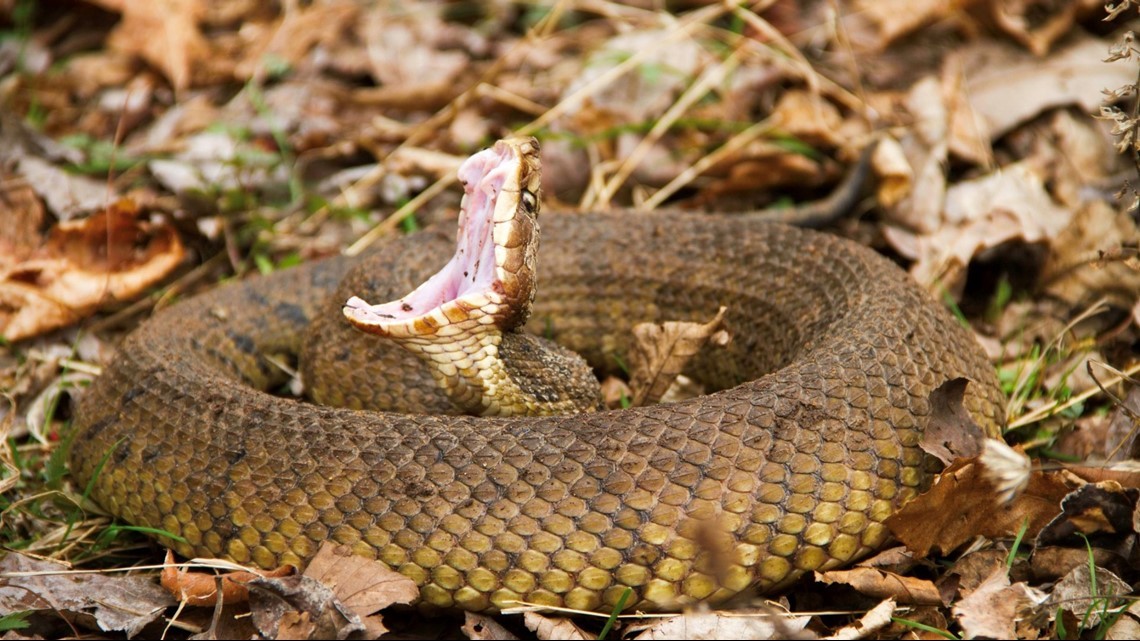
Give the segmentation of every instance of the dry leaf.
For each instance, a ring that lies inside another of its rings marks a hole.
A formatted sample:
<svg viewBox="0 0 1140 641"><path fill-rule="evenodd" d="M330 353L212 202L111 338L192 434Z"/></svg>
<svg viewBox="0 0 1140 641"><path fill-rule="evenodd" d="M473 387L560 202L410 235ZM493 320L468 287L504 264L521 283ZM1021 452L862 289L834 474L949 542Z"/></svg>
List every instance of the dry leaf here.
<svg viewBox="0 0 1140 641"><path fill-rule="evenodd" d="M110 46L125 53L137 55L161 71L178 92L190 87L196 70L201 71L205 63L210 62L210 49L198 26L205 9L201 0L94 0L108 10L122 12L122 21L109 39Z"/></svg>
<svg viewBox="0 0 1140 641"><path fill-rule="evenodd" d="M1043 60L992 40L961 49L952 55L962 55L961 68L969 70L967 90L972 108L987 123L990 136L995 139L1004 135L1016 126L1051 108L1076 105L1086 113L1097 111L1103 97L1102 90L1135 82L1135 66L1123 61L1110 64L1102 62L1112 42L1085 37Z"/></svg>
<svg viewBox="0 0 1140 641"><path fill-rule="evenodd" d="M328 587L307 576L290 576L279 578L255 578L248 583L250 598L250 612L254 623L261 635L272 638L332 638L343 639L352 634L367 632L369 628L358 615L342 604Z"/></svg>
<svg viewBox="0 0 1140 641"><path fill-rule="evenodd" d="M161 586L176 599L190 606L214 607L219 601L231 605L249 601L248 582L257 577L279 577L288 576L296 571L292 566L284 566L270 572L256 570L228 572L220 575L206 572L193 572L180 567L174 563L174 555L168 549L160 579ZM221 586L220 595L217 589Z"/></svg>
<svg viewBox="0 0 1140 641"><path fill-rule="evenodd" d="M1095 581L1087 563L1078 565L1056 584L1048 600L1053 609L1059 607L1071 614L1087 628L1094 628L1100 624L1103 614L1119 606L1125 601L1123 597L1132 593L1132 586L1113 573L1100 567L1095 567Z"/></svg>
<svg viewBox="0 0 1140 641"><path fill-rule="evenodd" d="M1075 307L1085 305L1101 298L1107 298L1111 303L1126 309L1140 302L1140 271L1124 260L1130 253L1112 260L1112 252L1128 245L1134 246L1140 236L1140 229L1133 217L1118 211L1107 202L1098 199L1085 202L1075 213L1069 225L1050 241L1050 252L1042 271L1042 278L1046 291Z"/></svg>
<svg viewBox="0 0 1140 641"><path fill-rule="evenodd" d="M1043 546L1059 544L1079 544L1076 534L1088 536L1099 534L1108 534L1121 536L1135 533L1134 518L1140 493L1140 489L1123 487L1115 481L1107 480L1084 485L1069 493L1061 502L1061 513L1040 531L1035 545Z"/></svg>
<svg viewBox="0 0 1140 641"><path fill-rule="evenodd" d="M910 271L916 280L929 288L938 287L957 288L972 258L983 251L1014 240L1026 243L1050 242L1071 222L1071 213L1053 201L1037 171L1027 161L1005 167L1000 171L975 180L960 182L947 190L944 207L945 222L930 234L913 234L897 227L886 227L883 234L897 250L915 261Z"/></svg>
<svg viewBox="0 0 1140 641"><path fill-rule="evenodd" d="M977 457L981 452L985 435L962 404L964 393L970 381L964 378L955 378L944 383L930 393L929 398L931 410L930 422L919 444L922 450L936 457L945 465L949 465L954 459Z"/></svg>
<svg viewBox="0 0 1140 641"><path fill-rule="evenodd" d="M796 616L771 609L755 610L737 610L730 612L719 612L703 609L664 619L651 625L634 637L633 641L651 641L672 639L711 640L727 639L756 640L802 638L802 632L810 620L810 616Z"/></svg>
<svg viewBox="0 0 1140 641"><path fill-rule="evenodd" d="M172 226L136 221L139 211L132 201L122 200L106 210L81 221L61 223L53 229L45 246L34 256L0 272L0 336L11 341L20 340L74 323L109 301L130 299L164 277L182 261L184 250Z"/></svg>
<svg viewBox="0 0 1140 641"><path fill-rule="evenodd" d="M846 570L837 570L815 573L816 580L823 583L848 585L864 595L882 599L892 599L897 602L910 605L944 605L944 598L937 586L929 580L903 576L874 568L856 567Z"/></svg>
<svg viewBox="0 0 1140 641"><path fill-rule="evenodd" d="M1120 618L1113 624L1109 628L1106 632L1104 638L1110 640L1129 640L1140 639L1140 601L1134 601Z"/></svg>
<svg viewBox="0 0 1140 641"><path fill-rule="evenodd" d="M995 571L973 591L954 605L952 611L964 633L964 638L977 638L1013 639L1018 638L1017 621L1031 615L1036 608L1048 599L1047 595L1021 582L1011 585L1007 570L1003 567Z"/></svg>
<svg viewBox="0 0 1140 641"><path fill-rule="evenodd" d="M461 629L468 638L473 641L516 641L518 637L501 625L493 618L488 616L470 612L465 612L465 622Z"/></svg>
<svg viewBox="0 0 1140 641"><path fill-rule="evenodd" d="M826 641L842 641L867 638L890 624L897 605L893 599L886 599L870 610L856 622L842 628L831 635L823 638Z"/></svg>
<svg viewBox="0 0 1140 641"><path fill-rule="evenodd" d="M594 639L596 635L591 635L582 629L569 619L558 617L549 617L536 612L525 612L524 617L524 622L528 629L534 632L537 638L544 641L582 641Z"/></svg>
<svg viewBox="0 0 1140 641"><path fill-rule="evenodd" d="M1099 13L1103 10L1104 0L1070 0L1060 3L1037 0L1006 0L987 3L994 21L997 26L1023 44L1036 56L1044 56L1055 42L1070 32L1078 16L1094 10Z"/></svg>
<svg viewBox="0 0 1140 641"><path fill-rule="evenodd" d="M3 171L0 175L0 228L5 232L0 238L0 270L5 269L31 254L42 243L41 228L44 222L44 206L29 183L18 175Z"/></svg>
<svg viewBox="0 0 1140 641"><path fill-rule="evenodd" d="M725 327L724 318L727 308L721 307L714 319L704 324L692 322L641 323L633 327L634 343L630 358L631 379L629 386L634 391L633 406L641 406L655 403L663 396L691 358L710 345L721 348L730 342L732 336Z"/></svg>
<svg viewBox="0 0 1140 641"><path fill-rule="evenodd" d="M71 569L67 566L37 559L9 550L0 561L0 613L4 614L31 610L49 612L53 618L62 614L72 621L84 627L105 631L123 631L130 637L135 636L149 623L161 617L166 608L177 603L149 577L99 574L95 572L77 575L60 573Z"/></svg>
<svg viewBox="0 0 1140 641"><path fill-rule="evenodd" d="M89 212L94 212L104 207L112 197L106 184L99 182L87 177L70 173L38 157L26 156L19 161L18 172L44 200L48 207L60 220L67 221Z"/></svg>
<svg viewBox="0 0 1140 641"><path fill-rule="evenodd" d="M975 590L984 582L990 579L994 573L1000 571L1008 575L1010 570L1007 566L1009 551L998 547L989 547L971 551L958 558L949 570L948 574L957 577L957 589L962 594L968 594Z"/></svg>
<svg viewBox="0 0 1140 641"><path fill-rule="evenodd" d="M419 589L413 580L390 569L381 562L355 556L347 546L339 546L330 541L325 541L306 568L304 575L330 587L338 600L362 619L370 635L378 636L386 631L376 613L394 604L410 604L419 597Z"/></svg>
<svg viewBox="0 0 1140 641"><path fill-rule="evenodd" d="M936 549L945 554L977 536L993 538L1014 536L1027 520L1029 536L1033 536L1060 512L1060 502L1072 487L1061 473L1032 473L1027 489L1008 505L996 505L996 492L985 476L983 467L973 460L959 460L937 476L930 490L905 505L885 521L892 533L921 558Z"/></svg>
<svg viewBox="0 0 1140 641"><path fill-rule="evenodd" d="M922 26L948 17L952 11L956 11L955 3L942 0L857 0L851 12L853 16L874 26L875 34L874 41L866 37L859 44L874 50L882 50L896 40L914 31Z"/></svg>
<svg viewBox="0 0 1140 641"><path fill-rule="evenodd" d="M914 83L905 98L905 107L916 123L899 142L885 141L882 154L898 163L903 160L909 168L908 174L896 169L884 201L886 220L920 233L932 233L941 226L947 185L946 172L948 149L947 143L949 116L943 99L941 85L936 78L929 76ZM908 255L904 249L898 248L904 255ZM880 157L877 162L883 163L884 159Z"/></svg>

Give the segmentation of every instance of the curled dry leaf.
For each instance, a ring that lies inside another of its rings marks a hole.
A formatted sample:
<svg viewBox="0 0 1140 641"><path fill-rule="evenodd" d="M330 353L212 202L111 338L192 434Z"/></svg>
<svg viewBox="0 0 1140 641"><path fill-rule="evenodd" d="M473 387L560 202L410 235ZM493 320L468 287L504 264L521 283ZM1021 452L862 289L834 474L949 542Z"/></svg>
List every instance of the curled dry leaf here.
<svg viewBox="0 0 1140 641"><path fill-rule="evenodd" d="M1062 474L1036 472L1031 475L1027 488L1009 504L998 506L996 490L987 478L982 466L974 459L957 461L937 476L930 490L905 505L885 521L891 532L921 558L936 549L946 554L977 535L991 538L1014 537L1024 522L1028 523L1028 535L1033 536L1060 512L1060 502L1073 486L1072 480Z"/></svg>
<svg viewBox="0 0 1140 641"><path fill-rule="evenodd" d="M1041 530L1037 538L1037 545L1065 544L1070 545L1082 543L1075 535L1093 536L1099 534L1115 535L1113 538L1135 534L1134 516L1140 496L1140 489L1124 487L1112 479L1098 482L1086 484L1069 493L1061 502L1061 513Z"/></svg>
<svg viewBox="0 0 1140 641"><path fill-rule="evenodd" d="M884 599L892 599L897 602L912 605L944 605L944 599L938 587L932 582L928 580L904 576L874 568L857 567L846 570L837 570L815 573L816 580L823 583L848 585L864 595Z"/></svg>
<svg viewBox="0 0 1140 641"><path fill-rule="evenodd" d="M1049 597L1045 594L1021 582L1011 585L1007 570L1003 567L996 570L974 590L954 605L952 611L963 631L965 638L1021 638L1017 625L1019 621L1031 616L1033 611Z"/></svg>
<svg viewBox="0 0 1140 641"><path fill-rule="evenodd" d="M255 578L264 576L281 577L291 575L296 570L291 566L284 566L271 572L251 571L235 571L219 575L213 573L188 571L175 564L173 553L168 550L160 578L161 586L176 599L191 606L212 607L220 601L224 604L230 605L247 602L249 598L248 583Z"/></svg>
<svg viewBox="0 0 1140 641"><path fill-rule="evenodd" d="M629 386L633 391L633 406L641 406L657 403L690 360L708 345L723 347L731 341L731 335L725 327L724 318L727 308L721 307L715 317L707 323L688 322L640 323L633 328L634 346L630 358L631 381Z"/></svg>
<svg viewBox="0 0 1140 641"><path fill-rule="evenodd" d="M106 301L130 299L165 276L181 262L185 251L173 227L138 221L138 208L131 200L121 200L105 210L84 220L60 223L51 232L46 244L31 257L0 272L0 336L11 341L20 340L71 324L96 310Z"/></svg>

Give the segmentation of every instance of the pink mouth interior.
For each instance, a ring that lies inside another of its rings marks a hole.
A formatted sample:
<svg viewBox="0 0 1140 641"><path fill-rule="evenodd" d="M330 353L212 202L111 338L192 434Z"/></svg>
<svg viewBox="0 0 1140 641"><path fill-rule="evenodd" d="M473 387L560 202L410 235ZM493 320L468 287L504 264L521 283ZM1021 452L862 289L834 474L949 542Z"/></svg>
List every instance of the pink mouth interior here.
<svg viewBox="0 0 1140 641"><path fill-rule="evenodd" d="M381 323L396 322L421 316L444 304L474 292L490 291L496 281L496 263L492 230L495 204L508 175L508 171L515 163L508 147L498 146L471 156L459 169L458 176L465 189L466 199L459 219L456 253L442 269L413 291L401 299L371 306L355 297L346 303L359 319Z"/></svg>

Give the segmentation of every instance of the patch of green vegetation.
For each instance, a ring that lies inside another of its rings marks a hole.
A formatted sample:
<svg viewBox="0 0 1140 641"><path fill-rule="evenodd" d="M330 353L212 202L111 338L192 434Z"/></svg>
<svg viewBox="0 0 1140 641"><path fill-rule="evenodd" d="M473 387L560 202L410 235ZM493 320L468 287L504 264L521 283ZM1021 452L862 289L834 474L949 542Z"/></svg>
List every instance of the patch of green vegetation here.
<svg viewBox="0 0 1140 641"><path fill-rule="evenodd" d="M962 637L960 637L948 631L916 621L899 617L891 617L891 621L901 625L933 634L947 639L958 640Z"/></svg>
<svg viewBox="0 0 1140 641"><path fill-rule="evenodd" d="M63 137L59 142L83 152L85 157L84 162L68 165L72 171L82 174L104 177L110 173L118 173L129 170L149 159L141 156L133 156L126 153L112 141L97 139L83 133Z"/></svg>
<svg viewBox="0 0 1140 641"><path fill-rule="evenodd" d="M985 313L985 320L990 323L995 323L999 321L1006 308L1012 299L1013 291L1008 275L1003 273L999 279L993 295L990 300Z"/></svg>
<svg viewBox="0 0 1140 641"><path fill-rule="evenodd" d="M400 228L403 233L408 234L421 230L421 226L413 213L411 213L400 220Z"/></svg>
<svg viewBox="0 0 1140 641"><path fill-rule="evenodd" d="M289 168L289 179L290 203L295 204L303 202L303 186L299 176L294 169L296 160L295 151L290 143L284 130L274 124L271 124L270 133L276 145L280 164ZM275 123L274 115L268 106L260 86L252 80L246 84L244 90L249 97L251 104L260 116L270 123Z"/></svg>
<svg viewBox="0 0 1140 641"><path fill-rule="evenodd" d="M615 604L605 624L596 638L600 641L604 640L611 630L621 612L632 593L632 588L626 587Z"/></svg>
<svg viewBox="0 0 1140 641"><path fill-rule="evenodd" d="M17 0L11 8L9 14L12 24L12 29L0 31L0 41L16 41L19 45L16 62L16 70L21 73L26 71L26 60L27 46L31 39L33 30L37 0Z"/></svg>
<svg viewBox="0 0 1140 641"><path fill-rule="evenodd" d="M30 622L26 620L35 612L31 610L25 611L13 612L0 617L0 632L4 632L14 630L24 629L30 626Z"/></svg>
<svg viewBox="0 0 1140 641"><path fill-rule="evenodd" d="M251 257L259 272L264 275L301 264L303 261L298 253L292 252L274 261L267 252L265 248L251 250Z"/></svg>

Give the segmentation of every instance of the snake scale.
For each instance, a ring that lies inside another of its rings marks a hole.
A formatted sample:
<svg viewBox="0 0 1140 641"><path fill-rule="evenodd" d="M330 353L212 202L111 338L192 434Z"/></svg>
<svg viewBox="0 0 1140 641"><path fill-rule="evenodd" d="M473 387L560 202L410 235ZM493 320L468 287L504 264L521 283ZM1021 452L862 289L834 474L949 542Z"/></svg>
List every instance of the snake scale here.
<svg viewBox="0 0 1140 641"><path fill-rule="evenodd" d="M365 411L321 406L269 394L282 378L267 357L294 358L313 319L325 341L307 366L319 373L325 396L343 405L359 404L350 386L393 375L397 362L416 378L414 357L371 354L362 334L351 334L339 312L345 292L330 297L355 260L335 258L221 287L163 310L136 330L80 400L70 460L76 478L108 512L132 524L165 530L183 539L161 541L185 556L221 556L267 568L286 563L302 564L330 539L415 579L427 606L491 611L521 601L608 612L628 588L627 609L673 610L695 601L721 602L745 590L775 590L808 571L835 567L874 550L889 536L882 520L928 485L931 465L917 445L930 417L929 393L950 378L969 378L964 405L992 435L1003 419L1003 400L991 367L970 334L892 263L862 246L833 236L743 217L672 214L546 215L539 258L540 286L528 328L575 350L604 373L629 349L634 323L711 319L723 305L734 339L725 350L700 354L686 372L716 392L674 404L570 416L498 418ZM453 233L429 230L379 246L354 284L379 301L399 296L439 269L454 246ZM418 390L401 391L382 391L417 410Z"/></svg>

